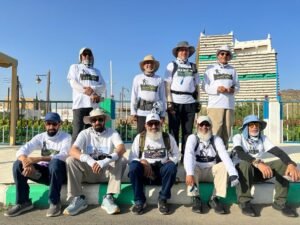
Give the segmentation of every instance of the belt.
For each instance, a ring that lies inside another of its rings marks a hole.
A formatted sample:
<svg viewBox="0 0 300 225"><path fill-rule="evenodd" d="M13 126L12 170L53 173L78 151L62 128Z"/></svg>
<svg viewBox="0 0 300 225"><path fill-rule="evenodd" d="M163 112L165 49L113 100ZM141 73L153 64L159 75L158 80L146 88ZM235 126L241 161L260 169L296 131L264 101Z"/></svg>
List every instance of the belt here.
<svg viewBox="0 0 300 225"><path fill-rule="evenodd" d="M171 93L181 95L193 95L193 93L187 92L183 92L179 91L171 90Z"/></svg>

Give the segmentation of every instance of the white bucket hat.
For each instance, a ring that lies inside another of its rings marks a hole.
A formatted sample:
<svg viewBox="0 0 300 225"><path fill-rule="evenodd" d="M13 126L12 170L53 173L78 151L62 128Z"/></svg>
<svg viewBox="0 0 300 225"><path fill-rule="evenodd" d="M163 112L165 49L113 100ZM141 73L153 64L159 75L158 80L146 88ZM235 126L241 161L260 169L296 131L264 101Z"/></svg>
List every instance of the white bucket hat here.
<svg viewBox="0 0 300 225"><path fill-rule="evenodd" d="M97 109L93 109L89 114L89 116L84 116L83 121L86 124L91 124L92 117L93 118L99 117L101 116L105 116L105 122L109 121L111 119L109 115L103 110L99 108L95 108Z"/></svg>
<svg viewBox="0 0 300 225"><path fill-rule="evenodd" d="M192 45L191 47L187 41L181 41L181 43L180 41L174 49L173 47L172 54L175 55L173 56L177 58L177 53L179 48L188 48L189 50L189 55L188 57L192 56L194 54L195 50L195 49Z"/></svg>
<svg viewBox="0 0 300 225"><path fill-rule="evenodd" d="M230 61L233 57L233 55L231 49L228 45L222 45L224 46L220 46L217 50L216 55L218 56L221 51L224 51L229 53L230 55Z"/></svg>
<svg viewBox="0 0 300 225"><path fill-rule="evenodd" d="M155 58L151 55L146 55L143 60L139 63L141 70L144 71L144 68L143 67L145 62L148 61L152 61L154 64L154 71L155 73L158 69L160 65L159 61L155 60Z"/></svg>

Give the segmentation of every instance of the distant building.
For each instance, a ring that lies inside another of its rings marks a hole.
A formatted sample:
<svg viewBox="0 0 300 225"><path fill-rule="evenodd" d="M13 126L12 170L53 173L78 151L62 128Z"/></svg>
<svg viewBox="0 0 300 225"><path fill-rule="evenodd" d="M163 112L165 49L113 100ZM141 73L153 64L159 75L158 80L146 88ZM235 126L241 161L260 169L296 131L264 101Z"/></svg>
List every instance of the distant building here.
<svg viewBox="0 0 300 225"><path fill-rule="evenodd" d="M267 96L271 99L276 99L279 92L279 77L277 67L277 52L272 47L270 34L265 40L239 41L234 38L233 31L228 34L216 35L206 35L202 33L200 35L197 52L198 52L196 60L200 76L202 77L207 66L215 62L216 60L216 49L222 45L227 45L232 48L234 56L230 63L230 64L234 66L238 73L241 87L239 92L236 96L236 100L262 100ZM201 95L201 101L207 101L207 95L202 92Z"/></svg>

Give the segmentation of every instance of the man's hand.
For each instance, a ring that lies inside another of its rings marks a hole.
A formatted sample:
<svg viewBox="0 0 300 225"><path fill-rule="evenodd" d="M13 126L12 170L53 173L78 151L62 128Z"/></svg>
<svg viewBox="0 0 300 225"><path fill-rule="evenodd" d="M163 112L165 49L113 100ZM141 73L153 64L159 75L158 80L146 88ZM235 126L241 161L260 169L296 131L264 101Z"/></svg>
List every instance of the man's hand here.
<svg viewBox="0 0 300 225"><path fill-rule="evenodd" d="M226 88L223 86L219 86L217 90L219 93L226 93L227 92L227 88Z"/></svg>
<svg viewBox="0 0 300 225"><path fill-rule="evenodd" d="M176 114L175 113L174 103L172 102L167 102L167 111L172 114Z"/></svg>
<svg viewBox="0 0 300 225"><path fill-rule="evenodd" d="M38 162L39 162L39 161L38 157L28 157L24 159L23 160L22 162L23 168L25 168Z"/></svg>
<svg viewBox="0 0 300 225"><path fill-rule="evenodd" d="M195 182L194 177L193 175L187 175L186 178L186 185L191 186L193 186Z"/></svg>
<svg viewBox="0 0 300 225"><path fill-rule="evenodd" d="M264 179L269 179L273 177L273 172L271 168L269 166L262 162L260 162L257 167L260 171L262 174Z"/></svg>
<svg viewBox="0 0 300 225"><path fill-rule="evenodd" d="M91 87L83 87L84 89L84 94L89 95L87 96L91 96L94 91Z"/></svg>
<svg viewBox="0 0 300 225"><path fill-rule="evenodd" d="M235 88L233 87L231 87L227 89L227 93L232 94L235 92Z"/></svg>
<svg viewBox="0 0 300 225"><path fill-rule="evenodd" d="M24 167L22 173L23 176L28 177L32 176L36 171L33 165L29 165L31 166Z"/></svg>
<svg viewBox="0 0 300 225"><path fill-rule="evenodd" d="M144 176L148 178L154 177L153 176L153 172L151 166L148 162L149 161L142 159L144 160L142 160L139 162L143 165L144 169Z"/></svg>
<svg viewBox="0 0 300 225"><path fill-rule="evenodd" d="M292 181L294 182L300 180L300 172L294 164L289 164L287 167L285 174L285 176L287 176L291 177Z"/></svg>
<svg viewBox="0 0 300 225"><path fill-rule="evenodd" d="M92 169L93 173L98 174L100 174L101 170L101 166L96 162L95 162L92 167Z"/></svg>
<svg viewBox="0 0 300 225"><path fill-rule="evenodd" d="M90 98L93 103L99 103L101 99L101 97L94 93L95 94L90 95Z"/></svg>

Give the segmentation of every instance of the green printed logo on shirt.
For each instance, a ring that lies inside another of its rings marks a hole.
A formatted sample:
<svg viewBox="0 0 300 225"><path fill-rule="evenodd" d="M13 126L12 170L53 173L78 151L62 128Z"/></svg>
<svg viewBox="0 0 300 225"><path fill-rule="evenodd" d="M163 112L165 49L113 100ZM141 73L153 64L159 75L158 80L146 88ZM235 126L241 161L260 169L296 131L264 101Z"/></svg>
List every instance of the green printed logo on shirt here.
<svg viewBox="0 0 300 225"><path fill-rule="evenodd" d="M228 74L225 73L221 74L214 74L214 80L225 80L223 79L229 80L233 80L233 78L232 74Z"/></svg>
<svg viewBox="0 0 300 225"><path fill-rule="evenodd" d="M177 72L177 76L182 77L184 77L193 76L193 72L192 68L178 68Z"/></svg>
<svg viewBox="0 0 300 225"><path fill-rule="evenodd" d="M144 91L148 91L157 92L158 86L143 84L141 86L141 90Z"/></svg>
<svg viewBox="0 0 300 225"><path fill-rule="evenodd" d="M80 79L83 80L87 80L94 81L98 82L99 80L99 76L88 74L80 74Z"/></svg>

